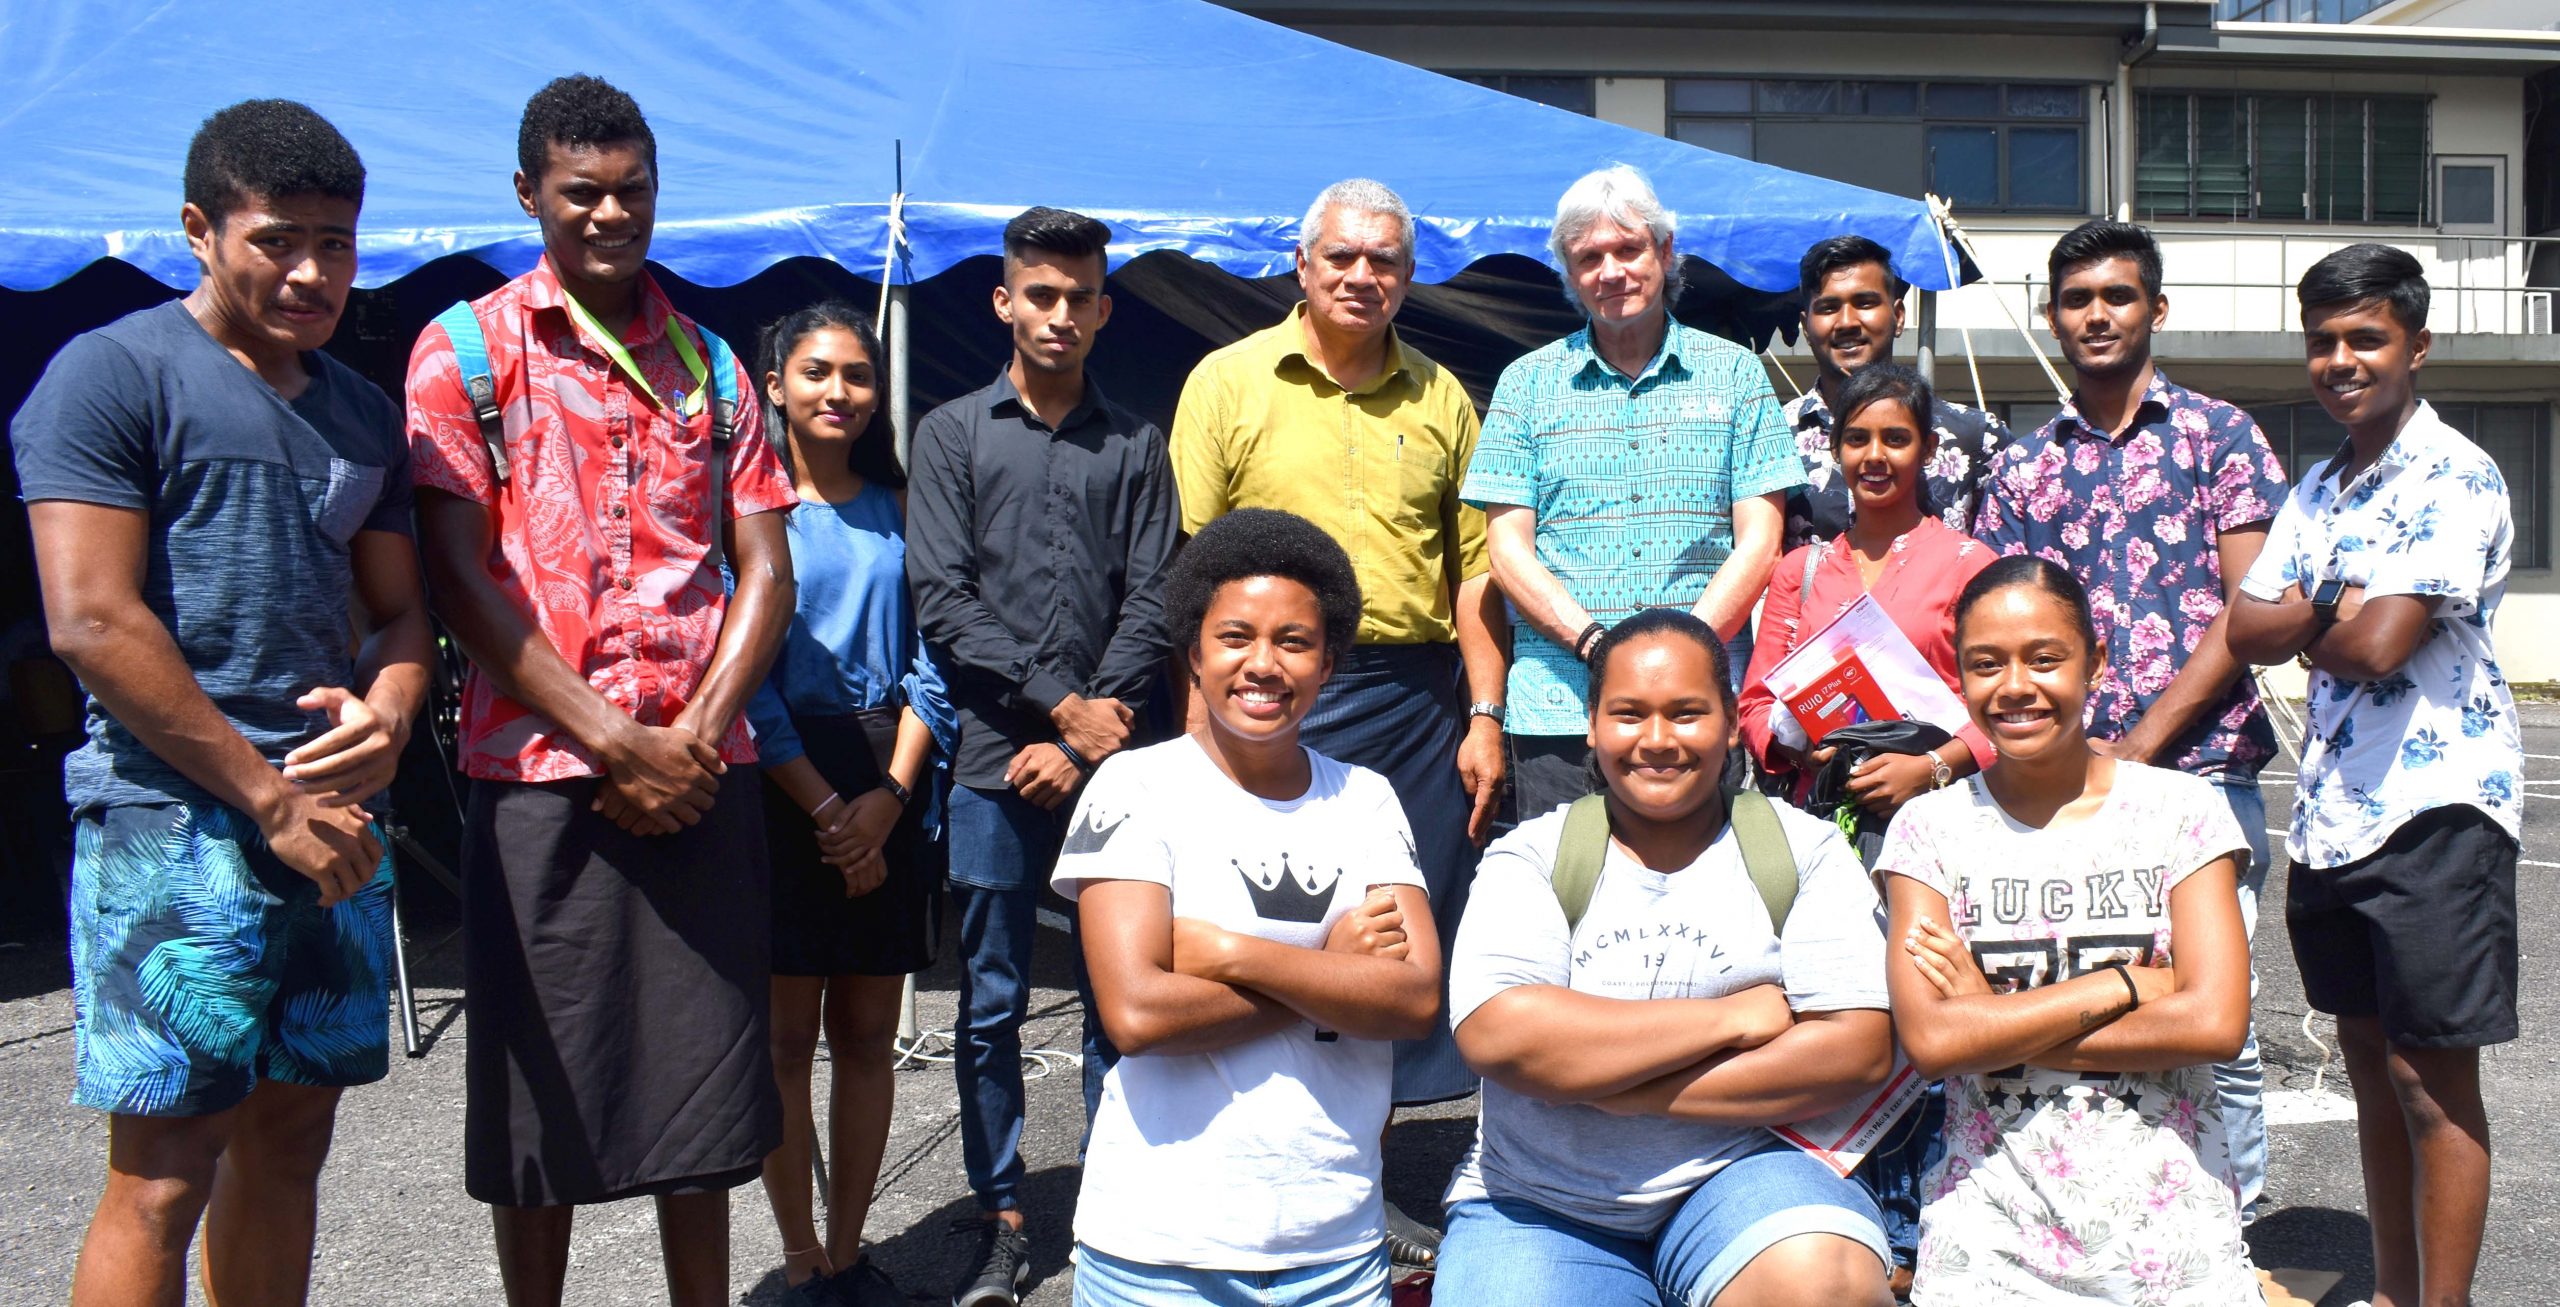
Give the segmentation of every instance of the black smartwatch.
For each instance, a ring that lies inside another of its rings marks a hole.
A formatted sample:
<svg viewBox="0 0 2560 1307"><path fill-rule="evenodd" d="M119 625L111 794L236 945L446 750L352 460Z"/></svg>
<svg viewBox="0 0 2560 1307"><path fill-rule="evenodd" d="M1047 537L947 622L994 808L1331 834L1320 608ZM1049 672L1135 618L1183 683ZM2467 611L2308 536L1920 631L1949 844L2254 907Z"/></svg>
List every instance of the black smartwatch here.
<svg viewBox="0 0 2560 1307"><path fill-rule="evenodd" d="M879 788L891 793L903 807L911 805L913 797L911 788L901 783L893 776L884 773L880 780Z"/></svg>
<svg viewBox="0 0 2560 1307"><path fill-rule="evenodd" d="M2320 582L2313 592L2310 601L2317 622L2323 630L2337 622L2337 609L2346 585L2341 578L2330 578Z"/></svg>

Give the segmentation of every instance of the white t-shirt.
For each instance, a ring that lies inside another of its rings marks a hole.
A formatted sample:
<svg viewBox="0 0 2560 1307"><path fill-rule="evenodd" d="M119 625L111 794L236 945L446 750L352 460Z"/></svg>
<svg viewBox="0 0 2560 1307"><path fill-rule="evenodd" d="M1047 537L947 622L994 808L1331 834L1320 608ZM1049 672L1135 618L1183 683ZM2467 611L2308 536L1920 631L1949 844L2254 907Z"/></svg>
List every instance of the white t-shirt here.
<svg viewBox="0 0 2560 1307"><path fill-rule="evenodd" d="M1925 1178L1914 1298L1919 1307L1969 1307L1981 1303L2105 1303L2168 1307L2219 1307L2262 1300L2241 1236L2238 1201L2211 1067L2198 1065L2162 1072L2084 1073L2023 1067L1947 1080L1946 1161ZM2182 773L2119 761L2112 789L2097 815L2054 831L2023 826L2000 809L1978 777L1908 803L1889 828L1877 865L1945 894L1956 931L2000 993L2037 987L2114 962L2165 966L2172 961L2169 895L2187 876L2225 855L2248 856L2243 834L2211 783Z"/></svg>
<svg viewBox="0 0 2560 1307"><path fill-rule="evenodd" d="M1393 1099L1391 1044L1345 1036L1320 1042L1312 1025L1304 1023L1208 1053L1125 1055L1106 1076L1086 1156L1073 1230L1079 1243L1139 1263L1228 1271L1280 1270L1336 1262L1376 1248L1384 1234L1379 1142ZM1187 736L1106 759L1086 788L1052 879L1057 892L1072 900L1093 880L1131 880L1169 886L1174 914L1289 945L1321 949L1333 922L1360 904L1372 884L1422 885L1409 830L1393 790L1380 775L1308 752L1313 777L1306 794L1288 802L1261 799L1239 788Z"/></svg>
<svg viewBox="0 0 2560 1307"><path fill-rule="evenodd" d="M1777 815L1798 866L1798 893L1778 938L1729 826L1691 865L1672 874L1651 871L1612 845L1582 920L1570 935L1551 881L1567 808L1524 823L1484 853L1449 963L1452 1028L1508 987L1543 984L1619 999L1719 998L1762 984L1782 984L1795 1012L1888 1008L1874 891L1859 861L1833 825L1779 804ZM1453 1177L1445 1201L1492 1198L1520 1200L1612 1232L1649 1238L1695 1188L1728 1162L1772 1141L1766 1129L1607 1114L1588 1105L1543 1103L1486 1080L1476 1143Z"/></svg>

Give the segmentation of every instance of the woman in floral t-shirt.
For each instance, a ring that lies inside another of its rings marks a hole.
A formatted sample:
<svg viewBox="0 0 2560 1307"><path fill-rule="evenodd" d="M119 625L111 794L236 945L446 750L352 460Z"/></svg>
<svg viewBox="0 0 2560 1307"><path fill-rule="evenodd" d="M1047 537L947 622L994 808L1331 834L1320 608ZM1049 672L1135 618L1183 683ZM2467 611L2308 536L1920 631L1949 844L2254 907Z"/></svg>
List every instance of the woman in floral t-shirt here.
<svg viewBox="0 0 2560 1307"><path fill-rule="evenodd" d="M2109 758L2082 733L2083 705L2103 663L2084 591L2068 573L2041 558L2008 557L1970 582L1957 604L1957 658L1968 708L1999 754L1996 765L1959 786L1915 799L1896 818L1879 861L1890 903L1888 978L1899 1037L1915 1067L1948 1081L1947 1158L1926 1180L1913 1304L2088 1303L2226 1307L2263 1301L2245 1246L2210 1064L2236 1054L2247 1034L2249 961L2236 894L2236 860L2247 844L2224 803L2202 779Z"/></svg>

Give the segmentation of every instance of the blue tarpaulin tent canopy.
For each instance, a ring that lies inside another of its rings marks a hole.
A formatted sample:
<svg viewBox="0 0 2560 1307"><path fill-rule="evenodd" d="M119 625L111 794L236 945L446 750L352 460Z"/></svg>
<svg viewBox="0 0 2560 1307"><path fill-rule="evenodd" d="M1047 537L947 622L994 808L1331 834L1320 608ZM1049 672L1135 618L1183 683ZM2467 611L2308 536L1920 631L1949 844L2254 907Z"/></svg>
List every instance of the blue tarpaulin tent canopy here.
<svg viewBox="0 0 2560 1307"><path fill-rule="evenodd" d="M548 0L454 0L393 6L310 0L210 3L93 0L16 6L0 22L1 288L38 290L102 258L122 259L169 286L191 286L198 275L177 228L179 166L190 134L212 109L253 95L299 98L339 125L370 169L361 240L363 286L382 286L446 254L467 253L510 275L532 266L540 247L508 184L525 97L555 74L590 71L633 93L658 134L664 190L652 258L690 282L725 287L794 256L819 256L876 279L886 259L900 141L909 257L890 278L919 281L994 248L1002 222L1031 202L1081 208L1112 222L1115 260L1173 249L1246 278L1286 271L1301 209L1321 186L1346 175L1377 175L1417 209L1419 279L1438 282L1498 253L1542 257L1555 198L1575 176L1607 160L1643 168L1681 219L1680 247L1752 288L1787 290L1807 244L1846 231L1878 239L1912 283L1945 290L1948 272L1924 204L1710 152L1367 55L1196 0L774 0L744 8L671 0L602 7Z"/></svg>

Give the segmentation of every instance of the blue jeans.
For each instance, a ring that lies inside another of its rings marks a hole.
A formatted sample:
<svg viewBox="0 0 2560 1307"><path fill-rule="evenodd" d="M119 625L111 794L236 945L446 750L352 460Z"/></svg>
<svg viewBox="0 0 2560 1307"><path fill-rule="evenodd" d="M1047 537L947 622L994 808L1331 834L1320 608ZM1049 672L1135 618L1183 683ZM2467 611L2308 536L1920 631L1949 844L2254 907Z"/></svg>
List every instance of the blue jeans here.
<svg viewBox="0 0 2560 1307"><path fill-rule="evenodd" d="M1273 1271L1221 1271L1151 1265L1123 1260L1078 1244L1073 1291L1074 1307L1344 1307L1388 1307L1390 1263L1382 1242L1375 1250L1339 1262Z"/></svg>
<svg viewBox="0 0 2560 1307"><path fill-rule="evenodd" d="M1571 1304L1575 1307L1707 1307L1754 1258L1783 1239L1806 1234L1835 1234L1864 1244L1885 1265L1890 1257L1873 1202L1863 1189L1787 1143L1780 1142L1726 1165L1690 1195L1651 1240L1600 1229L1519 1200L1470 1198L1449 1209L1433 1292L1434 1307L1510 1307L1514 1304Z"/></svg>
<svg viewBox="0 0 2560 1307"><path fill-rule="evenodd" d="M1026 1116L1019 1030L1028 1013L1037 916L1071 811L1042 809L1011 791L953 786L948 814L951 889L958 909L962 960L953 1064L959 1093L964 1163L972 1190L985 1210L1014 1210L1024 1170L1019 1147ZM1082 1033L1082 1085L1088 1133L1108 1066L1117 1056L1100 1029L1078 938L1073 936L1074 980L1085 1015ZM1073 922L1073 907L1061 904Z"/></svg>
<svg viewBox="0 0 2560 1307"><path fill-rule="evenodd" d="M2213 1067L2224 1125L2230 1141L2232 1167L2245 1220L2253 1219L2265 1179L2268 1139L2263 1106L2264 1075L2253 1018L2247 1042L2236 1060ZM2250 860L2239 876L2239 895L2245 933L2254 938L2261 890L2270 865L2265 802L2254 777L2240 778L2218 773L2207 776L2224 798L2248 842ZM2254 1003L2258 983L2253 961L2251 973L2251 995Z"/></svg>
<svg viewBox="0 0 2560 1307"><path fill-rule="evenodd" d="M1895 1265L1915 1266L1924 1178L1944 1157L1945 1092L1943 1082L1929 1082L1920 1097L1852 1173L1876 1201Z"/></svg>

